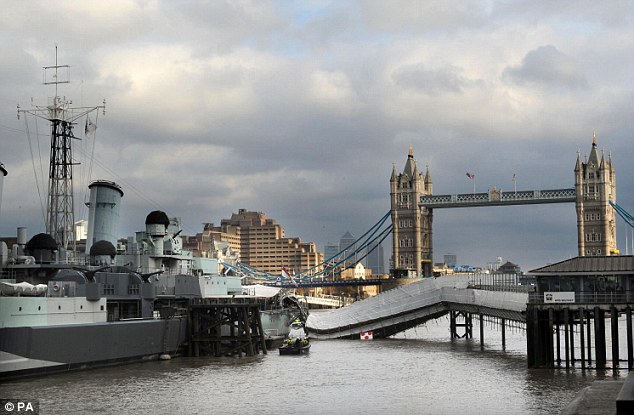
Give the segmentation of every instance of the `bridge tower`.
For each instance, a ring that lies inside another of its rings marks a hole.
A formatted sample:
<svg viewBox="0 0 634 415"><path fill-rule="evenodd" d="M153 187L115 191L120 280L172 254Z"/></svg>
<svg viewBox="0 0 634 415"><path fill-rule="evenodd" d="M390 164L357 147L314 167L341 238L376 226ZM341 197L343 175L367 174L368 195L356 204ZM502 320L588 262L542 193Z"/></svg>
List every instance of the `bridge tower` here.
<svg viewBox="0 0 634 415"><path fill-rule="evenodd" d="M411 146L403 172L398 175L394 165L390 180L391 210L391 216L393 227L393 241L392 274L396 276L404 276L414 274L428 276L432 275L433 262L432 251L432 209L419 206L420 196L432 194L432 181L428 166L425 174L419 173L413 153Z"/></svg>
<svg viewBox="0 0 634 415"><path fill-rule="evenodd" d="M618 254L616 242L616 222L615 211L609 204L610 199L616 203L616 174L612 164L611 155L606 159L602 151L600 156L597 148L595 132L593 138L592 149L587 160L582 162L579 153L576 161L575 172L576 206L578 234L578 256L609 256Z"/></svg>

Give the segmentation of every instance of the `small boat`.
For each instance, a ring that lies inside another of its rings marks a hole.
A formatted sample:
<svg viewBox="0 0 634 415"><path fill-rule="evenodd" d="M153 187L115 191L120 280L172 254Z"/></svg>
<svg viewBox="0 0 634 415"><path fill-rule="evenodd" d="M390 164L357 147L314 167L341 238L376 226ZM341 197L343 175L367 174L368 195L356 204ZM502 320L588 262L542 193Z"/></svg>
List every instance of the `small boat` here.
<svg viewBox="0 0 634 415"><path fill-rule="evenodd" d="M301 321L297 320L291 324L289 334L283 345L278 348L280 355L297 355L308 354L310 350L310 341L305 331L304 325Z"/></svg>
<svg viewBox="0 0 634 415"><path fill-rule="evenodd" d="M307 338L302 340L300 339L292 340L290 339L278 349L281 356L282 355L297 355L308 354L310 350L310 343Z"/></svg>

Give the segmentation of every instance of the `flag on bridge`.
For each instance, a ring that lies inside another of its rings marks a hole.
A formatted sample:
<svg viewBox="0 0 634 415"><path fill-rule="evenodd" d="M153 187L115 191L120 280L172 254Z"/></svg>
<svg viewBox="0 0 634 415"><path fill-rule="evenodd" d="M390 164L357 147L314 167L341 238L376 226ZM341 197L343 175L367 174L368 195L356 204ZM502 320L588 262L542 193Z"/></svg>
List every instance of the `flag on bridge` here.
<svg viewBox="0 0 634 415"><path fill-rule="evenodd" d="M475 175L469 172L467 172L466 175L468 178L473 180L474 178L475 180Z"/></svg>
<svg viewBox="0 0 634 415"><path fill-rule="evenodd" d="M290 280L290 281L293 285L297 287L298 285L294 278L288 271L285 267L282 267L282 271L281 274L285 279Z"/></svg>

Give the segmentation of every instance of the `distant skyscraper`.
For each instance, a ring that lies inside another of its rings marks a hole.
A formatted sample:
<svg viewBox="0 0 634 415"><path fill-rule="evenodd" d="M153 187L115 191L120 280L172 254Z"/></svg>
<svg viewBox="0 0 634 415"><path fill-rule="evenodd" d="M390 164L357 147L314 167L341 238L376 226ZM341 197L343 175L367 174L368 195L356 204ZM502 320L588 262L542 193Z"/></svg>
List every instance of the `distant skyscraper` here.
<svg viewBox="0 0 634 415"><path fill-rule="evenodd" d="M324 260L329 260L337 255L339 251L339 246L336 244L331 243L327 243L324 247ZM337 258L333 259L337 261Z"/></svg>
<svg viewBox="0 0 634 415"><path fill-rule="evenodd" d="M458 255L449 253L444 255L443 258L444 263L449 267L455 267L457 264L457 256Z"/></svg>
<svg viewBox="0 0 634 415"><path fill-rule="evenodd" d="M385 267L384 254L383 246L379 243L375 243L368 246L369 253L366 258L367 268L371 269L373 274L378 275L386 273Z"/></svg>
<svg viewBox="0 0 634 415"><path fill-rule="evenodd" d="M356 245L355 243L356 239L348 230L341 238L339 244L339 251L344 251L342 258L345 258L353 254L356 249ZM355 254L345 261L345 266L351 266L357 263L357 255Z"/></svg>

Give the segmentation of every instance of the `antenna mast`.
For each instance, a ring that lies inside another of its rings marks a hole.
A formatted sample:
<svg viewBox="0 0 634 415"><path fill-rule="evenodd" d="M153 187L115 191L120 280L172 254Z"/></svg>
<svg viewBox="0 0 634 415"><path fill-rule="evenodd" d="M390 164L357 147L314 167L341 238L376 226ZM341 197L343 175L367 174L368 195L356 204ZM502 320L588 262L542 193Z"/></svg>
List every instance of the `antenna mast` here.
<svg viewBox="0 0 634 415"><path fill-rule="evenodd" d="M48 185L46 231L54 238L60 248L74 252L76 247L74 215L73 184L73 165L79 163L74 163L72 151L72 141L79 138L74 136L73 129L76 120L100 108L105 112L105 101L101 106L72 108L72 102L58 96L58 84L70 83L70 65L58 65L57 58L57 45L55 51L55 66L43 66L43 85L55 85L55 95L49 105L45 107L36 107L30 110L21 110L18 105L18 119L21 113L26 113L48 120L51 126L51 143Z"/></svg>

